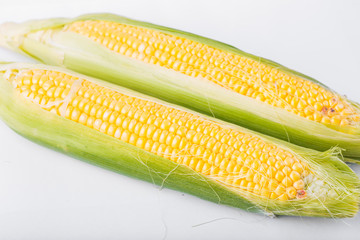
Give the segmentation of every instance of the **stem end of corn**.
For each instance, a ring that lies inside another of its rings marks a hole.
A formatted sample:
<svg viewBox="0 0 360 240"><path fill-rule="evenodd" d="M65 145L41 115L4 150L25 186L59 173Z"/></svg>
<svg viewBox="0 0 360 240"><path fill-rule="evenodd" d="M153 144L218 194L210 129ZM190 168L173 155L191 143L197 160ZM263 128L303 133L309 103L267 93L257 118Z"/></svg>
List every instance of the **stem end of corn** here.
<svg viewBox="0 0 360 240"><path fill-rule="evenodd" d="M23 36L24 30L20 27L21 25L11 22L6 22L2 24L0 24L0 46L3 47L19 51L18 48L21 43L21 39Z"/></svg>

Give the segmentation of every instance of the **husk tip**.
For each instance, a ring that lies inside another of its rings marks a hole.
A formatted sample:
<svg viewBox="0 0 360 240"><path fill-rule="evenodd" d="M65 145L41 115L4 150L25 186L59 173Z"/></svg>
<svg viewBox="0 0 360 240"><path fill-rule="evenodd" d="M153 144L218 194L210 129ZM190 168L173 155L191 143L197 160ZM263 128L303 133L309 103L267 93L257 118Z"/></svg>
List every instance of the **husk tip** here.
<svg viewBox="0 0 360 240"><path fill-rule="evenodd" d="M11 43L13 43L16 38L17 34L18 24L17 24L13 22L7 22L0 24L0 46L8 48L13 48Z"/></svg>

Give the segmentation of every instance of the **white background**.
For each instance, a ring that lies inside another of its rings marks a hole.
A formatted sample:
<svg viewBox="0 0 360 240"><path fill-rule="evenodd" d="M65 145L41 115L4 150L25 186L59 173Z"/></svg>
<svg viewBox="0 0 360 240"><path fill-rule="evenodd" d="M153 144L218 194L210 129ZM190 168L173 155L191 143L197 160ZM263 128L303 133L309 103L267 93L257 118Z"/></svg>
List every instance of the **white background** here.
<svg viewBox="0 0 360 240"><path fill-rule="evenodd" d="M290 217L281 217L273 219L232 208L218 205L181 193L156 187L151 184L135 180L95 167L34 144L17 135L0 121L0 240L9 239L170 239L251 239L360 239L360 215L352 219L343 220ZM277 1L263 0L233 1L219 0L197 1L193 0L161 1L110 0L92 1L58 0L53 2L42 0L0 0L0 22L9 21L23 21L34 18L57 17L74 17L80 14L91 12L111 12L204 35L234 45L242 50L274 60L299 71L312 76L354 100L360 102L360 57L360 1ZM0 61L32 61L4 49L0 49ZM360 167L353 167L360 175Z"/></svg>

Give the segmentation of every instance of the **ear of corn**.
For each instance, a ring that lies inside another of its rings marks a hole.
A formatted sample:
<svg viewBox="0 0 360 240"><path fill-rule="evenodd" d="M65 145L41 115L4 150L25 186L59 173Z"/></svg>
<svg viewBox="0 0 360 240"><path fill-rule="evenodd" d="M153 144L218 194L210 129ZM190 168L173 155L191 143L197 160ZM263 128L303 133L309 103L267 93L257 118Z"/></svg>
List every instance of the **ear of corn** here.
<svg viewBox="0 0 360 240"><path fill-rule="evenodd" d="M323 151L335 146L345 149L344 156L355 159L360 157L360 133L359 128L360 114L359 106L313 79L268 60L251 55L226 44L192 34L168 28L108 14L83 15L74 19L55 19L40 21L33 21L22 24L5 24L0 30L0 43L6 46L34 57L46 63L63 66L82 73L100 78L195 110L299 145Z"/></svg>
<svg viewBox="0 0 360 240"><path fill-rule="evenodd" d="M2 64L0 68L0 117L15 131L34 141L105 168L159 185L183 191L214 202L225 204L254 212L269 214L333 217L351 217L358 211L359 195L359 180L349 167L336 157L337 149L322 153L270 138L222 121L124 89L118 86L80 75L68 70L41 65L23 64Z"/></svg>

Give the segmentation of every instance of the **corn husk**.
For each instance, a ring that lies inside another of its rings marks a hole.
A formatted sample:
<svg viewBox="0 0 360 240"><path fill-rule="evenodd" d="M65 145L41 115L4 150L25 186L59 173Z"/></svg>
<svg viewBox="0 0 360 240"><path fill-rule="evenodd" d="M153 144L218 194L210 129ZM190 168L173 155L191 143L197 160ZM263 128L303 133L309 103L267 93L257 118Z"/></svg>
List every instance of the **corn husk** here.
<svg viewBox="0 0 360 240"><path fill-rule="evenodd" d="M159 185L191 194L207 200L267 215L289 215L327 217L352 217L357 213L359 202L359 191L360 181L353 171L337 157L338 152L337 148L324 152L318 152L310 149L306 149L283 141L259 134L232 124L199 114L187 109L164 102L158 99L143 95L110 83L84 76L71 71L55 67L31 64L16 64L0 64L0 116L6 124L19 134L33 141L98 166L123 174ZM20 95L5 77L6 71L15 69L20 71L33 68L59 71L88 80L125 94L138 97L197 114L210 121L216 121L228 127L258 136L266 141L292 152L297 156L307 162L317 178L326 181L328 188L338 192L336 196L328 196L324 198L312 197L281 202L276 200L265 199L230 188L220 182L199 173L184 165L180 165L165 158L158 156L92 129L42 109L39 105L33 103Z"/></svg>

